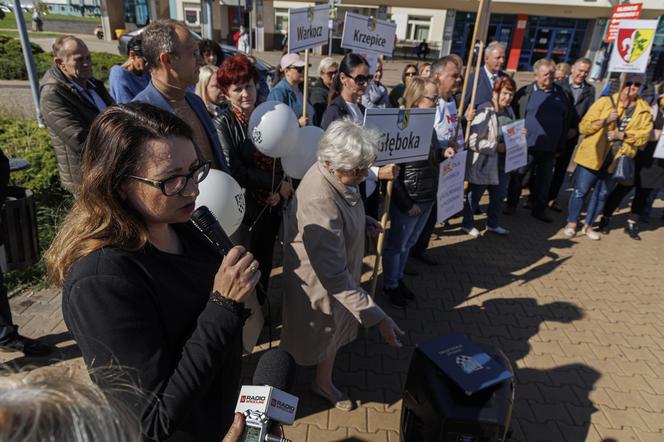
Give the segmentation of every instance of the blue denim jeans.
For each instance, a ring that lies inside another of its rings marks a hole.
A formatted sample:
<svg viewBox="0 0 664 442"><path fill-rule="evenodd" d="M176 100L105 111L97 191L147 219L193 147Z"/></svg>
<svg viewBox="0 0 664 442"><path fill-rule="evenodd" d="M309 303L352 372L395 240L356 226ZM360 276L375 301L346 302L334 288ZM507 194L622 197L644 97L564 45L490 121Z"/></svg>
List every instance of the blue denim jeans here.
<svg viewBox="0 0 664 442"><path fill-rule="evenodd" d="M386 288L395 288L403 277L403 273L409 254L410 249L417 241L423 228L426 224L433 206L433 201L425 203L417 203L421 211L421 215L414 217L410 216L406 213L402 212L393 203L390 209L390 214L391 226L387 235L387 239L385 247L383 251L383 286Z"/></svg>
<svg viewBox="0 0 664 442"><path fill-rule="evenodd" d="M487 185L469 184L466 201L464 205L463 218L462 226L471 230L474 226L474 214L479 204L481 198L487 188L489 192L489 205L487 211L487 226L493 228L500 226L498 222L502 201L505 196L508 178L502 169L499 173L499 184L495 185Z"/></svg>
<svg viewBox="0 0 664 442"><path fill-rule="evenodd" d="M612 191L615 185L607 171L607 167L603 167L598 171L596 171L577 165L575 172L574 183L574 188L570 196L568 210L567 222L576 224L584 204L585 199L589 192L594 188L588 206L586 217L584 222L586 226L590 226L594 223L597 216L602 210L610 192Z"/></svg>

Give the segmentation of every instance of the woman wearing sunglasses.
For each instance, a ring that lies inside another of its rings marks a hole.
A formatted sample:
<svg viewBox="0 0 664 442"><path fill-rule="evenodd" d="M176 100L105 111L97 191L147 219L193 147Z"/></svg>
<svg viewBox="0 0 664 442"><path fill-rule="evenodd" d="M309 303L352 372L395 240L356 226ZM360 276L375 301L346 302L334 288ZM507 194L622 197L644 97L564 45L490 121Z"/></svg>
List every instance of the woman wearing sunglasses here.
<svg viewBox="0 0 664 442"><path fill-rule="evenodd" d="M270 91L266 101L276 101L284 103L290 107L297 117L300 127L306 126L310 118L313 120L314 116L314 107L308 102L307 118L303 117L303 105L304 99L302 90L302 86L304 81L304 70L305 62L298 54L288 53L281 58L280 65L283 77Z"/></svg>
<svg viewBox="0 0 664 442"><path fill-rule="evenodd" d="M601 234L591 228L616 183L611 178L620 156L634 158L640 148L647 143L653 126L650 105L638 95L645 76L638 74L628 74L623 89L616 94L600 98L592 105L579 124L579 133L585 136L578 148L573 161L578 165L575 171L574 189L569 200L567 223L564 229L564 235L570 238L575 236L579 217L586 196L594 186L588 207L582 232L591 240L601 240Z"/></svg>
<svg viewBox="0 0 664 442"><path fill-rule="evenodd" d="M189 221L195 206L199 183L207 176L211 163L201 160L188 125L171 113L142 102L106 108L93 123L84 150L81 169L82 183L73 206L47 253L48 272L53 282L63 287L63 314L65 322L78 344L94 381L94 368L112 366L122 369L124 381L140 387L147 395L145 402L122 396L141 420L144 438L151 440L178 440L219 441L231 425L241 369L241 337L245 313L243 302L253 290L260 277L258 262L240 246L232 248L223 260Z"/></svg>
<svg viewBox="0 0 664 442"><path fill-rule="evenodd" d="M412 79L418 76L418 70L417 65L413 64L407 64L404 68L402 74L402 83L394 87L390 93L389 96L391 107L399 107L402 103L402 97L404 93L406 88Z"/></svg>

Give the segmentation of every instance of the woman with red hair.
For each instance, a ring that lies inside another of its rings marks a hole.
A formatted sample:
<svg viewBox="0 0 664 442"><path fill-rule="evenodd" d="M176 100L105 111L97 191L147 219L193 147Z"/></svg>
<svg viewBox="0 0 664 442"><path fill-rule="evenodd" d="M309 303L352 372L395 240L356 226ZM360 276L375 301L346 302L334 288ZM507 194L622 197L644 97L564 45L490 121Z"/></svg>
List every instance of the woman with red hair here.
<svg viewBox="0 0 664 442"><path fill-rule="evenodd" d="M498 224L501 203L506 193L507 178L505 171L505 146L502 135L501 126L514 120L515 116L510 106L516 90L516 85L513 79L507 76L502 76L495 81L492 93L492 101L478 105L477 114L471 124L468 149L470 157L466 178L469 184L463 218L462 229L473 238L477 238L481 234L475 226L473 217L483 193L488 189L489 193L489 206L487 212L487 231L501 235L506 235L510 232Z"/></svg>
<svg viewBox="0 0 664 442"><path fill-rule="evenodd" d="M243 55L236 55L225 60L217 72L217 80L218 86L230 105L213 120L232 175L242 188L246 189L245 195L246 209L242 224L232 238L236 244L243 244L256 258L260 264L262 286L267 290L272 263L272 255L275 241L281 221L281 202L287 200L292 193L292 185L284 175L279 159L273 159L264 155L255 148L248 133L248 125L249 119L256 106L259 73L249 58ZM259 301L264 301L259 293Z"/></svg>

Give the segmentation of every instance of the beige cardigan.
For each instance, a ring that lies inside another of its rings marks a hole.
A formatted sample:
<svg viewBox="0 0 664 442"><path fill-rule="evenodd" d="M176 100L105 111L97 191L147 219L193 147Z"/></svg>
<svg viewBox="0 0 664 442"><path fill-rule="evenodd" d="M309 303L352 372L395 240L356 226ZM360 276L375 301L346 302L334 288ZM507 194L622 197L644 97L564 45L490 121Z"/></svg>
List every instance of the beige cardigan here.
<svg viewBox="0 0 664 442"><path fill-rule="evenodd" d="M342 184L321 165L317 163L312 166L301 182L284 218L284 275L283 328L281 335L281 347L293 355L299 365L314 365L320 362L324 357L355 338L358 322L367 327L375 325L387 316L383 311L360 286L366 224L366 216L359 192Z"/></svg>

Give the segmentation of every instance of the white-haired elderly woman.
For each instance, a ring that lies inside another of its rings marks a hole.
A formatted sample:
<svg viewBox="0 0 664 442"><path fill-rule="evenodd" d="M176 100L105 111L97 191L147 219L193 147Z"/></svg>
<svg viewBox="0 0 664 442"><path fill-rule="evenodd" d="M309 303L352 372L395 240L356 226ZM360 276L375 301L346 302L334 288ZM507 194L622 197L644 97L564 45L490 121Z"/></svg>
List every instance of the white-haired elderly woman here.
<svg viewBox="0 0 664 442"><path fill-rule="evenodd" d="M380 137L378 133L347 119L341 119L330 124L320 141L318 151L318 162L312 166L304 177L284 218L284 274L283 329L281 335L281 347L292 354L298 364L305 366L317 365L312 391L326 399L339 410L348 411L354 408L353 402L333 384L332 373L337 352L341 347L355 340L359 323L366 327L377 325L380 333L390 346L401 347L398 335L404 334L391 318L380 308L360 285L365 233L375 234L382 229L376 220L366 216L358 186L366 178L369 168L376 159Z"/></svg>

